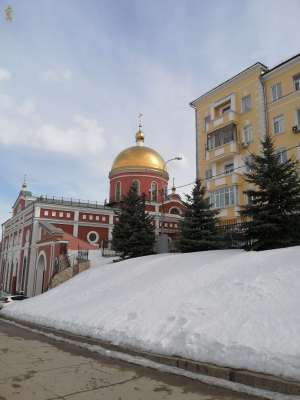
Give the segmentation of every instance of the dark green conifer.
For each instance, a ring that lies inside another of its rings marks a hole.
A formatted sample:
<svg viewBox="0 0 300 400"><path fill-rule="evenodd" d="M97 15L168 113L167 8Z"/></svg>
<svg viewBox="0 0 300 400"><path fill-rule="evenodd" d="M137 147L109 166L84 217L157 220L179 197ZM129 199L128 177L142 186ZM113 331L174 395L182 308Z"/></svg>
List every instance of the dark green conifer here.
<svg viewBox="0 0 300 400"><path fill-rule="evenodd" d="M262 150L261 154L252 154L250 158L246 163L249 171L245 176L248 183L253 184L253 189L249 190L245 192L249 199L248 204L241 212L242 216L247 217L251 221L247 224L246 233L249 249L258 250L272 249L300 244L300 180L297 171L297 163L290 159L283 157L275 150L273 141L269 134L262 140Z"/></svg>
<svg viewBox="0 0 300 400"><path fill-rule="evenodd" d="M129 191L128 195L124 199L121 205L121 210L119 216L119 221L115 225L112 234L112 243L113 249L117 251L122 259L143 256L153 254L153 251L155 239L153 218L145 211L145 200L144 196L139 196L136 187L132 186Z"/></svg>

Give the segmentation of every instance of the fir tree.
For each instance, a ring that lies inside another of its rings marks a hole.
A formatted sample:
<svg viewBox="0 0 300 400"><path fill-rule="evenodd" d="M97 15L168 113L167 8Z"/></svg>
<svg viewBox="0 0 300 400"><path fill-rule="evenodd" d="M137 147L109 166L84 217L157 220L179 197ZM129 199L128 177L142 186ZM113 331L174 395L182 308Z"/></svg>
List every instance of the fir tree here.
<svg viewBox="0 0 300 400"><path fill-rule="evenodd" d="M290 159L284 161L280 160L279 154L275 150L273 141L269 134L265 138L262 142L262 154L252 154L249 160L246 162L249 172L245 174L247 182L255 185L254 188L245 192L249 200L249 204L241 211L241 215L248 218L250 221L246 226L246 237L249 243L248 248L255 250L260 250L271 249L290 246L300 244L300 180L297 171L297 163Z"/></svg>
<svg viewBox="0 0 300 400"><path fill-rule="evenodd" d="M202 183L198 179L192 191L192 195L186 195L186 210L184 218L181 224L181 236L178 244L179 248L182 252L188 252L208 250L219 249L224 247L224 244L220 235L216 227L217 219L217 210L212 210L208 198L205 198L206 188L200 184Z"/></svg>
<svg viewBox="0 0 300 400"><path fill-rule="evenodd" d="M136 187L132 186L129 191L128 195L124 198L119 217L119 222L115 224L112 234L112 243L113 249L117 251L122 259L143 256L153 254L153 249L155 240L153 219L145 210L145 200L144 196L139 196Z"/></svg>

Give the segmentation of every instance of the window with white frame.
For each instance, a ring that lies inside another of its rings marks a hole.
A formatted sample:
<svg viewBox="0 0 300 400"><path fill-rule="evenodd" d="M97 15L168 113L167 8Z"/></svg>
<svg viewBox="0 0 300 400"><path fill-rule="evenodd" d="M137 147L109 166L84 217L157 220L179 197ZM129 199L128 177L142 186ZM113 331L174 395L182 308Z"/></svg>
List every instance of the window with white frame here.
<svg viewBox="0 0 300 400"><path fill-rule="evenodd" d="M251 110L251 95L247 95L242 98L241 107L241 112L246 112Z"/></svg>
<svg viewBox="0 0 300 400"><path fill-rule="evenodd" d="M278 157L280 163L285 163L287 160L288 159L287 154L287 150L283 149L280 149L276 151L276 153Z"/></svg>
<svg viewBox="0 0 300 400"><path fill-rule="evenodd" d="M151 185L151 201L156 202L157 202L158 198L158 187L156 182L152 182Z"/></svg>
<svg viewBox="0 0 300 400"><path fill-rule="evenodd" d="M87 216L84 214L82 217L83 220L86 220Z"/></svg>
<svg viewBox="0 0 300 400"><path fill-rule="evenodd" d="M100 218L97 214L96 219L98 222L100 219Z"/></svg>
<svg viewBox="0 0 300 400"><path fill-rule="evenodd" d="M284 130L284 116L282 115L280 115L273 118L273 133L275 134L279 134L283 132Z"/></svg>
<svg viewBox="0 0 300 400"><path fill-rule="evenodd" d="M294 87L296 91L300 90L300 74L298 74L293 77Z"/></svg>
<svg viewBox="0 0 300 400"><path fill-rule="evenodd" d="M253 160L251 155L249 156L244 157L244 159L245 169L247 173L252 171L252 168Z"/></svg>
<svg viewBox="0 0 300 400"><path fill-rule="evenodd" d="M205 172L205 179L207 179L207 180L212 178L213 175L212 170L213 169L207 169Z"/></svg>
<svg viewBox="0 0 300 400"><path fill-rule="evenodd" d="M52 217L54 217L56 216L56 212L54 211L52 211L52 215L51 213Z"/></svg>
<svg viewBox="0 0 300 400"><path fill-rule="evenodd" d="M64 215L64 213L63 212L59 212L59 217L61 217L61 219Z"/></svg>
<svg viewBox="0 0 300 400"><path fill-rule="evenodd" d="M49 214L49 213L46 209L44 212L44 216L48 216Z"/></svg>
<svg viewBox="0 0 300 400"><path fill-rule="evenodd" d="M102 218L102 222L105 222L106 221L106 217L104 216L102 216L101 220Z"/></svg>
<svg viewBox="0 0 300 400"><path fill-rule="evenodd" d="M89 220L92 221L93 219L93 215L89 215Z"/></svg>
<svg viewBox="0 0 300 400"><path fill-rule="evenodd" d="M275 83L277 84L273 85L271 91L272 89L272 101L275 101L282 97L282 88L281 83Z"/></svg>
<svg viewBox="0 0 300 400"><path fill-rule="evenodd" d="M236 185L231 187L225 187L209 193L210 204L212 205L212 208L219 209L230 207L231 207L237 204L238 194Z"/></svg>
<svg viewBox="0 0 300 400"><path fill-rule="evenodd" d="M71 215L68 211L66 214L67 219L68 218L72 217L71 216Z"/></svg>
<svg viewBox="0 0 300 400"><path fill-rule="evenodd" d="M134 187L139 195L140 193L140 184L139 180L133 180L132 183L132 187Z"/></svg>
<svg viewBox="0 0 300 400"><path fill-rule="evenodd" d="M224 169L225 174L231 174L234 170L234 163L232 162L225 164Z"/></svg>
<svg viewBox="0 0 300 400"><path fill-rule="evenodd" d="M243 129L244 142L248 144L252 142L252 126L253 125L250 124L246 125Z"/></svg>

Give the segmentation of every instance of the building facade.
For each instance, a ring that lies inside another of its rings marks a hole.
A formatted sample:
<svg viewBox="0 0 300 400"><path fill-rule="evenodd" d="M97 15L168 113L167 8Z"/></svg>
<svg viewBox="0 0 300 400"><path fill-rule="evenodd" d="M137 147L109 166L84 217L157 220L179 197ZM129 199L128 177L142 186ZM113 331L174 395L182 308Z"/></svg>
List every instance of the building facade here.
<svg viewBox="0 0 300 400"><path fill-rule="evenodd" d="M2 236L0 258L0 289L10 293L23 292L28 296L33 296L48 290L53 277L61 267L69 262L70 254L75 252L79 253L110 247L114 224L118 222L118 216L123 199L132 184L136 185L139 193L145 195L146 209L153 217L156 237L167 235L170 242L178 235L179 223L184 211L184 205L174 187L168 194L167 188L169 177L164 159L154 150L144 146L144 136L140 129L136 135L136 145L124 150L116 157L109 175L110 181L110 204L95 203L69 199L33 195L24 183L12 209L12 217L2 224Z"/></svg>
<svg viewBox="0 0 300 400"><path fill-rule="evenodd" d="M212 206L220 211L220 218L222 223L234 223L240 221L239 212L242 206L247 204L248 200L244 192L250 187L243 177L246 170L245 162L251 154L260 152L260 142L267 133L273 137L281 161L291 157L297 161L300 157L299 147L300 143L300 53L271 69L260 63L256 63L198 98L189 104L195 109L196 131L196 172L197 178L205 182Z"/></svg>

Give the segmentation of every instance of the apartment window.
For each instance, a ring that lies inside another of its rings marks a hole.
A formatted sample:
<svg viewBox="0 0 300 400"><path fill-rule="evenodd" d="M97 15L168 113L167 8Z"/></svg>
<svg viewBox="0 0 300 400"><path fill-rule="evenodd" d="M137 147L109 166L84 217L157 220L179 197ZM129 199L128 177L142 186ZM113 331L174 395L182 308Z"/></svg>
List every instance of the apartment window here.
<svg viewBox="0 0 300 400"><path fill-rule="evenodd" d="M244 141L245 143L249 143L252 142L252 125L248 124L250 125L246 125L243 130L244 137Z"/></svg>
<svg viewBox="0 0 300 400"><path fill-rule="evenodd" d="M252 156L247 156L244 158L245 168L247 173L251 172L253 168L252 165L253 165L253 161Z"/></svg>
<svg viewBox="0 0 300 400"><path fill-rule="evenodd" d="M286 162L288 158L287 157L287 150L283 149L281 149L276 152L276 153L281 164Z"/></svg>
<svg viewBox="0 0 300 400"><path fill-rule="evenodd" d="M234 163L227 163L229 164L225 164L224 169L225 174L231 174L234 170Z"/></svg>
<svg viewBox="0 0 300 400"><path fill-rule="evenodd" d="M248 95L242 98L241 109L242 112L246 112L251 110L251 95Z"/></svg>
<svg viewBox="0 0 300 400"><path fill-rule="evenodd" d="M282 90L281 83L278 83L272 86L272 101L275 101L282 97Z"/></svg>
<svg viewBox="0 0 300 400"><path fill-rule="evenodd" d="M210 150L215 148L216 147L222 146L235 140L236 134L236 125L232 124L222 128L215 132L207 136L207 149Z"/></svg>
<svg viewBox="0 0 300 400"><path fill-rule="evenodd" d="M296 91L300 90L300 74L298 74L294 76L293 79L294 83L294 87Z"/></svg>
<svg viewBox="0 0 300 400"><path fill-rule="evenodd" d="M220 209L224 208L231 207L237 204L237 189L236 185L231 187L226 187L222 188L210 193L209 197L210 199L210 204L211 204L213 208Z"/></svg>
<svg viewBox="0 0 300 400"><path fill-rule="evenodd" d="M115 195L115 200L116 202L120 202L121 200L121 182L118 181L116 184Z"/></svg>
<svg viewBox="0 0 300 400"><path fill-rule="evenodd" d="M209 125L211 121L211 119L210 115L209 115L205 117L204 120L204 126L205 132L207 132L209 128Z"/></svg>
<svg viewBox="0 0 300 400"><path fill-rule="evenodd" d="M207 169L205 172L205 179L211 179L212 177L212 169Z"/></svg>
<svg viewBox="0 0 300 400"><path fill-rule="evenodd" d="M222 110L222 114L223 114L230 111L231 110L231 106L229 105L225 106Z"/></svg>
<svg viewBox="0 0 300 400"><path fill-rule="evenodd" d="M279 134L283 132L284 130L284 119L283 115L279 115L279 116L273 118L273 133L275 134Z"/></svg>

